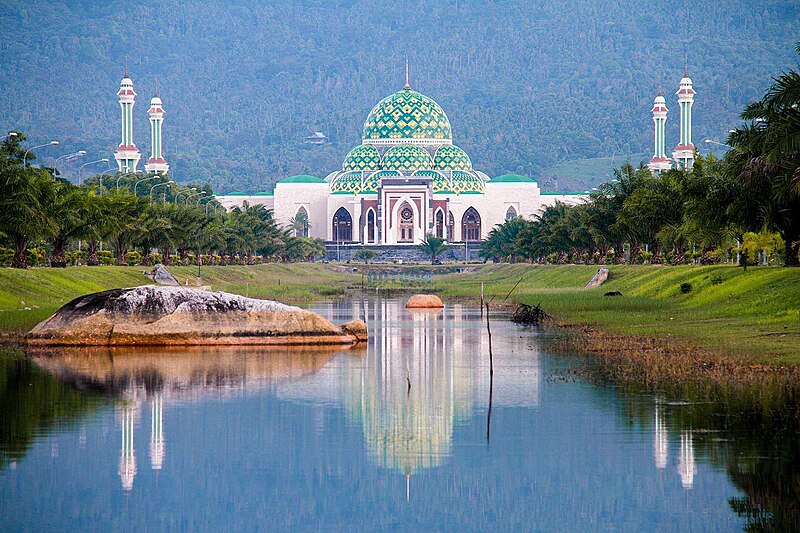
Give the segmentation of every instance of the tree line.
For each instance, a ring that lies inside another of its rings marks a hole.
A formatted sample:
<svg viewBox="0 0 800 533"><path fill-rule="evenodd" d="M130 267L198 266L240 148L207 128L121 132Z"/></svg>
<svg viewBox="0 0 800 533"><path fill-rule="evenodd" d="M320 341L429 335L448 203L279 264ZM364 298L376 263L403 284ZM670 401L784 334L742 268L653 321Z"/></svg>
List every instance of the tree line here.
<svg viewBox="0 0 800 533"><path fill-rule="evenodd" d="M154 262L188 264L251 264L264 261L296 261L318 258L326 254L322 240L296 236L295 228L281 226L274 220L272 212L261 207L245 205L227 212L215 201L209 185L193 187L176 185L165 176L137 175L95 176L79 186L61 178L55 169L34 166L29 162L36 157L22 147L25 137L20 131L7 135L0 147L0 263L19 268L35 265L62 267L72 264L150 265Z"/></svg>
<svg viewBox="0 0 800 533"><path fill-rule="evenodd" d="M494 228L482 244L482 257L503 261L521 260L558 263L713 263L736 257L743 265L776 262L791 266L800 266L800 90L800 72L791 70L777 77L761 99L747 105L741 115L745 125L730 132L727 143L730 148L722 159L698 156L691 170L675 169L656 175L643 166L636 168L627 163L614 171L614 178L598 187L585 204L573 206L558 203L545 209L531 220L513 219Z"/></svg>

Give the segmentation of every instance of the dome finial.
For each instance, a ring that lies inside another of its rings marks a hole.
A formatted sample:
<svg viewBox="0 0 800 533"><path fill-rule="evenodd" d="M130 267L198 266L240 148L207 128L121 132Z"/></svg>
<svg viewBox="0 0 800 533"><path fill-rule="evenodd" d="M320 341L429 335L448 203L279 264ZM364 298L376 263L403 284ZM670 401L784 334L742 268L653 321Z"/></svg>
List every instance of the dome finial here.
<svg viewBox="0 0 800 533"><path fill-rule="evenodd" d="M411 87L409 81L409 68L408 59L406 56L405 63L405 84L404 89L409 90L407 89L411 89Z"/></svg>
<svg viewBox="0 0 800 533"><path fill-rule="evenodd" d="M129 56L125 55L124 66L124 77L127 78L129 77L128 66L128 57Z"/></svg>

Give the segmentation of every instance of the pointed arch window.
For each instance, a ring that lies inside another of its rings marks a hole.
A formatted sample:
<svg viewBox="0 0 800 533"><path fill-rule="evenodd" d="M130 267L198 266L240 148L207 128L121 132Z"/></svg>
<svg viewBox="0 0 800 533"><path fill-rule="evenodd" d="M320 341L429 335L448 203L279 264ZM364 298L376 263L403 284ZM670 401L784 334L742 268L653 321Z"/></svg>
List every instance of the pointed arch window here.
<svg viewBox="0 0 800 533"><path fill-rule="evenodd" d="M480 241L481 237L481 219L479 214L474 207L470 207L464 214L462 218L462 240L467 241Z"/></svg>
<svg viewBox="0 0 800 533"><path fill-rule="evenodd" d="M518 217L518 214L516 210L513 206L509 206L508 210L506 212L505 217L505 221L507 222L514 219Z"/></svg>
<svg viewBox="0 0 800 533"><path fill-rule="evenodd" d="M454 234L455 226L454 217L451 211L448 213L447 232L447 237L448 241L455 241L455 232Z"/></svg>
<svg viewBox="0 0 800 533"><path fill-rule="evenodd" d="M366 243L375 243L375 211L371 208L367 211L366 234Z"/></svg>
<svg viewBox="0 0 800 533"><path fill-rule="evenodd" d="M414 212L411 206L405 201L400 207L398 211L398 217L399 221L397 239L398 242L413 242L414 238Z"/></svg>
<svg viewBox="0 0 800 533"><path fill-rule="evenodd" d="M300 207L294 217L291 221L291 225L296 237L309 237L309 218L308 213L305 207Z"/></svg>
<svg viewBox="0 0 800 533"><path fill-rule="evenodd" d="M344 207L340 207L334 215L332 222L333 236L333 240L337 242L350 241L352 240L352 218L348 211Z"/></svg>
<svg viewBox="0 0 800 533"><path fill-rule="evenodd" d="M435 236L438 238L445 238L445 219L444 210L440 209L436 211L435 220Z"/></svg>

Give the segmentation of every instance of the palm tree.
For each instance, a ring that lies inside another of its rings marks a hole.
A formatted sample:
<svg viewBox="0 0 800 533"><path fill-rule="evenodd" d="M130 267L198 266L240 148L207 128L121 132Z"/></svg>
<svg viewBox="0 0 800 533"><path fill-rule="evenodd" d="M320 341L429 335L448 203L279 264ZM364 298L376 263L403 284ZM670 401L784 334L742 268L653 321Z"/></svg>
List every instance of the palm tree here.
<svg viewBox="0 0 800 533"><path fill-rule="evenodd" d="M438 256L447 250L448 246L444 244L444 239L435 237L434 235L429 233L426 237L426 240L418 246L420 250L431 258L432 265L436 260Z"/></svg>

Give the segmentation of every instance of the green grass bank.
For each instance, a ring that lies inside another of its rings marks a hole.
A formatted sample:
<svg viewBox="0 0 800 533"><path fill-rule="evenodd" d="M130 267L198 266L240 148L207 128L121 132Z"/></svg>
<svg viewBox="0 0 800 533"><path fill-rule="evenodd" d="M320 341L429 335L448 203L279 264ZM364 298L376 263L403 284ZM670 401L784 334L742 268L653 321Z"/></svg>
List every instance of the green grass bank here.
<svg viewBox="0 0 800 533"><path fill-rule="evenodd" d="M505 302L540 303L544 310L563 323L587 325L613 334L659 338L710 349L751 364L800 365L800 269L760 267L751 267L746 271L736 266L679 266L675 267L614 265L610 267L611 278L602 287L591 289L583 288L599 267L578 265L550 266L518 264L514 265L487 265L473 274L443 276L435 280L435 291L446 297L479 298L481 281L488 299L497 303L503 301L515 284L520 283ZM604 297L607 291L621 291L623 297ZM692 284L689 292L681 293L683 283Z"/></svg>
<svg viewBox="0 0 800 533"><path fill-rule="evenodd" d="M25 333L36 324L49 316L65 303L78 296L107 289L140 285L151 282L142 272L150 267L97 266L93 267L69 267L64 269L36 268L24 270L0 269L0 336L15 337ZM334 271L326 265L310 264L265 264L250 266L204 266L201 270L202 283L214 289L254 297L293 302L310 301L342 296L348 286L360 281L360 277ZM198 268L177 266L169 268L181 282L195 283Z"/></svg>

